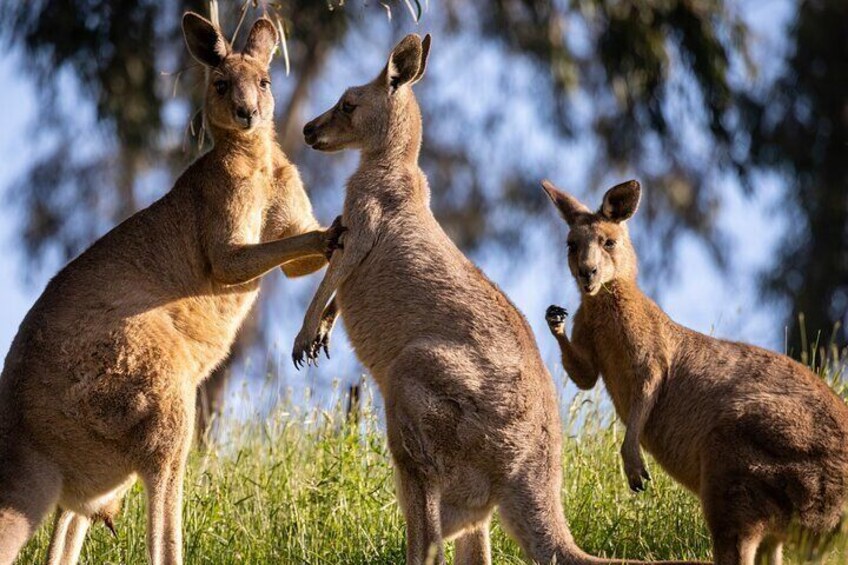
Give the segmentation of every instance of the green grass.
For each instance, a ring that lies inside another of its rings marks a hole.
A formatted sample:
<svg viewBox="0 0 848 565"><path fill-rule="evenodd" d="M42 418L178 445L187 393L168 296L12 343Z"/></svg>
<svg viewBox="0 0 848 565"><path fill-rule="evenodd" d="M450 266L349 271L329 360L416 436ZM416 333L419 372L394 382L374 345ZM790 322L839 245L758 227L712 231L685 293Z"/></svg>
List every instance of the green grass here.
<svg viewBox="0 0 848 565"><path fill-rule="evenodd" d="M224 426L223 440L205 452L192 455L186 484L185 515L185 555L187 563L244 564L279 563L401 563L404 555L404 524L394 499L392 474L384 434L377 417L367 405L359 426L347 425L341 408L304 414L282 405L264 420ZM600 406L601 390L588 396L580 395L564 408L563 502L575 539L583 549L598 555L650 559L673 558L710 558L709 540L695 497L676 485L652 461L648 461L654 478L647 492L637 495L628 490L618 457L622 431ZM117 540L101 525L94 526L84 548L83 563L145 563L144 493L137 486L125 502L123 513L116 522ZM495 563L523 563L519 549L495 522L493 529L493 557ZM31 563L43 561L50 528L44 527L27 547L19 563ZM829 552L828 563L844 563L848 545L842 537ZM800 562L789 553L789 563Z"/></svg>

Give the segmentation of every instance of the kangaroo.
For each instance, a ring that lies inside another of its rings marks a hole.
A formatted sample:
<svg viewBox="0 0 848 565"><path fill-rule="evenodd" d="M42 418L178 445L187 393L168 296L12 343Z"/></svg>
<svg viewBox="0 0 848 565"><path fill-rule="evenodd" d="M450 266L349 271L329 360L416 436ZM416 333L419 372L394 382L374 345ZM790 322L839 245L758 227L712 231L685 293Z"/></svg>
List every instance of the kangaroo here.
<svg viewBox="0 0 848 565"><path fill-rule="evenodd" d="M591 389L601 374L616 411L627 428L620 451L630 488L641 492L650 476L640 453L640 443L672 477L699 496L713 543L714 558L716 565L752 565L759 556L773 564L781 564L783 542L793 516L804 529L818 534L837 528L848 501L848 406L812 371L787 357L754 346L711 338L674 323L637 285L637 258L625 223L637 210L641 194L640 184L632 180L609 189L598 212L593 212L577 200L545 181L543 187L569 226L568 265L582 295L570 339L565 335L566 310L552 305L546 315L550 330L561 348L563 364L570 378L580 389Z"/></svg>
<svg viewBox="0 0 848 565"><path fill-rule="evenodd" d="M0 380L0 564L9 565L52 507L60 505L48 559L52 563L75 563L92 518L101 518L109 524L123 494L139 476L148 498L147 538L149 558L154 565L182 563L181 517L184 468L192 437L196 387L227 353L259 290L259 277L280 265L287 276L305 275L324 266L342 227L320 230L297 172L276 144L273 122L274 103L268 71L278 32L268 19L259 19L250 30L245 49L237 54L211 22L194 13L186 13L182 23L187 46L193 57L210 69L204 111L215 146L187 168L167 195L114 228L58 273L26 316L10 348Z"/></svg>
<svg viewBox="0 0 848 565"><path fill-rule="evenodd" d="M456 563L491 563L488 524L496 505L508 531L517 539L527 556L538 562L565 564L614 563L584 554L571 537L561 505L561 426L553 381L543 363L527 322L503 293L462 254L438 224L429 207L430 194L426 177L418 166L422 132L421 114L411 87L424 76L431 40L413 34L405 37L392 51L382 72L368 84L348 89L334 107L304 126L305 143L320 151L360 150L360 166L348 181L343 214L344 250L335 253L308 310L292 351L296 367L314 361L326 343L336 304L323 311L334 293L356 354L372 374L385 401L388 441L395 467L399 502L407 523L407 561L412 564L443 560L443 540L456 538Z"/></svg>

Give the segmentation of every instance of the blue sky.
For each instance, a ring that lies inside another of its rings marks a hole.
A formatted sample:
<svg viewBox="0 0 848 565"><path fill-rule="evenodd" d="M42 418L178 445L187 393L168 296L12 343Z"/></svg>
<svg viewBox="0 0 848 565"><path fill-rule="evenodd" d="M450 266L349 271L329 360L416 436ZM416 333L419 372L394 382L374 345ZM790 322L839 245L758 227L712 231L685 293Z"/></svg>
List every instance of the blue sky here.
<svg viewBox="0 0 848 565"><path fill-rule="evenodd" d="M25 168L28 156L22 149L21 139L27 136L27 128L31 126L35 110L30 85L20 79L15 63L9 54L0 55L0 80L5 86L0 96L0 107L5 108L2 127L0 131L0 161L3 165L0 169L0 249L5 260L0 270L0 314L0 350L6 353L19 325L29 308L40 293L47 281L37 281L29 286L24 284L21 267L22 255L15 238L18 226L16 211L10 206L7 187Z"/></svg>
<svg viewBox="0 0 848 565"><path fill-rule="evenodd" d="M782 350L782 321L785 312L779 307L762 303L757 286L757 274L768 265L784 227L780 207L782 188L779 179L763 176L755 198L744 197L735 182L718 179L727 197L718 222L730 238L730 268L727 273L719 273L704 247L693 238L685 238L679 245L679 274L663 286L662 294L654 297L675 320L700 331ZM8 186L24 168L29 157L22 141L33 123L36 110L32 97L32 85L20 78L13 53L0 54L0 107L6 108L0 133L0 212L0 247L6 260L0 270L0 350L5 355L20 322L52 274L51 268L27 285L23 276L23 256L16 238L19 218L18 211L9 203ZM566 227L553 221L528 230L529 249L539 249L540 253L520 258L510 257L484 249L473 257L487 274L501 286L530 320L545 358L554 373L561 377L555 345L544 327L543 314L548 304L555 301L574 311L580 299L567 271L563 246L552 254L550 243L552 237L564 242ZM778 68L779 59L769 55L783 49L783 34L791 3L783 0L768 2L748 2L743 5L743 12L755 35L754 58L762 64L761 73L766 78ZM323 369L326 375L353 375L358 372L348 344L337 338L334 345L344 353ZM280 346L268 355L280 357L285 364L289 346L299 323L288 323L272 326L272 341ZM291 293L308 293L318 282L317 276L291 285ZM539 277L556 281L540 292ZM313 103L318 109L335 101L328 99ZM631 222L633 230L640 230L638 216ZM330 221L331 215L322 213L321 221ZM299 321L301 313L297 311L290 319ZM307 373L307 382L316 375ZM430 64L438 65L437 55ZM517 259L523 268L515 269Z"/></svg>

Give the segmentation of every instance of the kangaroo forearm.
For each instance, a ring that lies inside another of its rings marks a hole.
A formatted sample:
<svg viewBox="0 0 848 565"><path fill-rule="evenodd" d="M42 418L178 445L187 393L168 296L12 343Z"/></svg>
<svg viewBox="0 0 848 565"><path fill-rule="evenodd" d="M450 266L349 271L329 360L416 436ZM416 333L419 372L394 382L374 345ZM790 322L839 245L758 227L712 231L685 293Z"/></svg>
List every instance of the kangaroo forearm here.
<svg viewBox="0 0 848 565"><path fill-rule="evenodd" d="M294 278L314 273L326 266L328 262L324 256L313 256L302 259L297 259L281 265L281 269L285 275L290 278Z"/></svg>
<svg viewBox="0 0 848 565"><path fill-rule="evenodd" d="M560 346L563 366L570 379L574 382L577 387L583 390L588 390L594 387L598 378L599 372L589 360L563 335L557 336L557 340Z"/></svg>
<svg viewBox="0 0 848 565"><path fill-rule="evenodd" d="M263 275L276 267L292 261L299 260L309 257L320 256L325 263L323 256L325 244L322 232L314 231L304 234L269 242L237 246L219 254L213 261L212 269L214 278L221 283L231 285L242 284L253 280Z"/></svg>
<svg viewBox="0 0 848 565"><path fill-rule="evenodd" d="M334 253L329 266L307 310L302 327L311 331L317 329L327 309L331 312L336 309L335 300L331 301L337 289L357 266L365 253L357 252L355 244L347 247L340 252Z"/></svg>
<svg viewBox="0 0 848 565"><path fill-rule="evenodd" d="M307 310L302 327L312 330L318 327L323 316L326 307L329 307L329 303L341 280L339 268L333 262L327 271L318 288Z"/></svg>
<svg viewBox="0 0 848 565"><path fill-rule="evenodd" d="M339 313L339 308L337 298L333 296L333 299L328 303L323 312L321 318L323 322L329 324L331 328L334 325Z"/></svg>

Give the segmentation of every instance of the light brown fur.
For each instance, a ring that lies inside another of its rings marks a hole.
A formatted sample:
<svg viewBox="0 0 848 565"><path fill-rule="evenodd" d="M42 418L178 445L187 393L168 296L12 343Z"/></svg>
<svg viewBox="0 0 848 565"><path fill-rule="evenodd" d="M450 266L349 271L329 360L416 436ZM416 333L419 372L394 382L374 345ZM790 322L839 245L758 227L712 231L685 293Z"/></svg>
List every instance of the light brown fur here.
<svg viewBox="0 0 848 565"><path fill-rule="evenodd" d="M548 308L548 323L561 348L564 368L578 387L589 390L601 374L616 410L627 429L621 452L628 481L633 490L643 490L648 474L640 453L640 443L671 476L699 496L713 540L715 562L719 565L752 565L758 552L771 563L780 563L782 541L793 517L801 527L815 533L825 533L837 527L848 500L848 408L817 375L786 356L748 345L715 339L676 324L637 287L637 259L624 222L636 211L640 196L639 183L632 181L611 188L597 214L546 181L545 189L569 225L569 266L582 292L582 302L576 314L571 339L564 332L565 311L557 307Z"/></svg>
<svg viewBox="0 0 848 565"><path fill-rule="evenodd" d="M308 311L292 352L296 363L314 360L331 324L322 312L335 291L354 350L375 379L385 400L388 440L395 466L398 498L407 523L407 559L409 564L422 564L431 556L443 562L442 540L456 539L457 563L490 563L488 520L497 505L506 529L518 540L527 556L540 563L578 564L606 562L584 554L573 541L561 507L561 425L553 382L541 359L528 323L502 292L465 257L444 232L429 209L430 190L418 163L422 127L419 109L411 86L423 76L430 42L410 34L395 47L384 70L369 84L349 89L335 106L303 128L307 143L318 150L358 149L362 153L359 168L348 181L343 217L345 250L335 254Z"/></svg>
<svg viewBox="0 0 848 565"><path fill-rule="evenodd" d="M184 30L191 53L211 69L204 112L216 145L186 170L166 196L112 230L69 264L52 280L24 320L8 354L0 382L0 564L10 564L54 504L60 506L49 558L51 563L75 563L91 518L110 519L137 474L148 493L148 551L153 564L179 564L182 559L181 525L183 472L191 440L197 384L223 359L258 292L258 277L280 265L290 277L322 268L339 230L319 231L297 172L276 144L273 126L273 97L265 81L277 31L267 19L256 22L243 54L235 53L212 24L193 13L184 17Z"/></svg>

